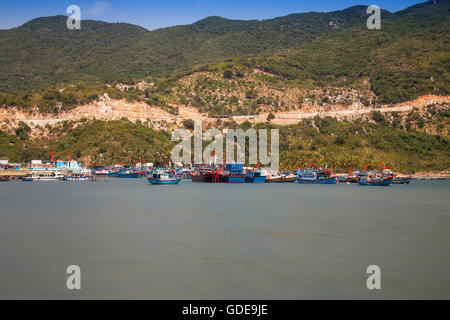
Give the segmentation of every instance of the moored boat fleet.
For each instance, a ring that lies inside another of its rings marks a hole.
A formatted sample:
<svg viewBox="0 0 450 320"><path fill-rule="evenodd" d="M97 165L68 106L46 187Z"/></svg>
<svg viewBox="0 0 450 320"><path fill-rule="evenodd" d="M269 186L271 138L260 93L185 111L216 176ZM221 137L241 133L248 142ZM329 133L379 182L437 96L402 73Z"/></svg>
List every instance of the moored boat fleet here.
<svg viewBox="0 0 450 320"><path fill-rule="evenodd" d="M20 179L24 182L43 181L68 181L72 182L93 181L103 181L110 178L127 179L135 179L146 178L151 185L176 185L185 179L190 179L195 183L230 183L234 184L245 183L286 183L313 184L335 184L339 183L356 184L363 186L388 186L392 184L409 184L413 178L409 176L397 176L386 166L383 170L363 171L351 171L346 175L338 175L328 168L319 168L314 165L299 170L273 173L257 168L246 167L241 163L229 163L223 166L211 165L199 165L188 168L155 168L152 164L148 165L125 166L119 165L89 169L73 160L66 162L59 160L54 162L32 161L25 174L22 168L9 168L9 172L15 173L10 176L0 173L0 181L7 181Z"/></svg>

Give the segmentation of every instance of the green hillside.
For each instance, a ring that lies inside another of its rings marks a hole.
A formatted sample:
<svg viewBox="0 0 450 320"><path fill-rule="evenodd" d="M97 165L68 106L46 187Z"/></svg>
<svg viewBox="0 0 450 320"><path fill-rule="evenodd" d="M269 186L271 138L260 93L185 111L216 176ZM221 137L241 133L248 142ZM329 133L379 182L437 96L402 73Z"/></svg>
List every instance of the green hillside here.
<svg viewBox="0 0 450 320"><path fill-rule="evenodd" d="M255 125L254 128L280 128L280 164L282 169L293 169L307 166L313 162L319 165L325 165L324 158L337 171L345 172L351 169L362 169L365 164L377 169L383 161L396 171L406 173L447 170L450 166L450 149L447 131L450 123L450 114L447 108L437 105L430 105L425 113L411 112L405 117L395 113L384 116L376 112L372 114L369 120L361 119L351 122L319 117L303 121L296 125L278 127L268 123ZM65 122L54 127L42 128L38 139L29 139L25 125L18 133L20 140L14 135L8 135L0 130L0 159L7 158L13 161L29 161L33 159L48 159L51 151L58 157L65 158L68 151L74 157L90 165L105 165L115 163L126 163L139 160L153 162L160 165L168 165L174 143L170 141L171 135L166 131L157 132L145 124L134 124L127 120L115 121L86 121L77 122ZM228 121L223 121L218 124L219 129L236 128L238 124ZM251 123L244 123L241 127L247 129L251 127Z"/></svg>
<svg viewBox="0 0 450 320"><path fill-rule="evenodd" d="M313 87L335 86L346 87L354 87L367 79L372 91L377 95L379 103L394 103L410 100L424 94L432 93L440 95L450 95L450 1L444 1L437 5L419 5L398 13L389 19L382 20L382 29L373 31L358 27L351 28L335 34L325 36L291 50L287 50L277 54L245 59L241 62L288 79L309 83Z"/></svg>
<svg viewBox="0 0 450 320"><path fill-rule="evenodd" d="M312 40L324 34L337 32L328 24L333 21L341 30L357 25L364 24L367 17L364 6L357 6L340 11L325 13L308 13L294 14L284 17L260 21L244 21L230 20L219 17L210 17L190 25L173 27L152 31L148 31L140 27L121 23L108 23L96 21L82 21L81 30L67 30L66 25L67 16L59 16L35 19L18 28L0 31L0 70L0 90L12 91L43 87L57 84L64 81L93 80L115 80L123 78L140 78L148 76L167 76L177 70L186 70L196 65L248 54L257 54L295 46Z"/></svg>
<svg viewBox="0 0 450 320"><path fill-rule="evenodd" d="M367 18L364 5L329 13L306 13L260 21L237 21L211 17L190 25L173 27L152 31L128 24L113 24L95 21L83 21L81 31L71 31L65 27L66 17L62 16L36 19L18 28L0 31L0 69L0 105L27 108L37 106L43 112L57 112L59 103L65 110L96 99L100 93L106 92L112 97L146 101L150 104L164 107L171 103L191 102L195 106L215 110L229 108L229 113L238 114L249 108L257 110L256 99L245 99L240 111L232 109L229 99L218 98L213 94L216 87L229 86L228 96L237 96L240 91L249 92L255 84L249 73L255 68L280 77L278 86L303 88L310 90L328 88L323 92L354 88L362 94L364 104L371 103L387 104L410 100L424 94L449 95L450 87L449 0L434 4L430 2L420 4L394 14L382 12L382 30L367 30L365 22ZM188 97L189 89L180 79L198 71L209 71L215 73L210 80L205 79L198 87L197 97ZM140 92L135 87L125 92L115 89L114 85L121 82L131 84L140 79L156 83L155 87ZM273 86L273 78L261 78L257 81L264 86ZM217 73L231 72L231 76L217 80ZM240 84L228 84L233 81L233 72ZM332 29L331 22L339 29ZM377 99L369 98L374 93Z"/></svg>

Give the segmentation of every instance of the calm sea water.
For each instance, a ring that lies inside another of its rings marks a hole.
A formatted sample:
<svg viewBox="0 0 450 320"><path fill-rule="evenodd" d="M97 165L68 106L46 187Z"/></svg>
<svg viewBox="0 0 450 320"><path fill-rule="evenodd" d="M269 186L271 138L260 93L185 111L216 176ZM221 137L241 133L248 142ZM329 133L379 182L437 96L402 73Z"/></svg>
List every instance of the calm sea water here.
<svg viewBox="0 0 450 320"><path fill-rule="evenodd" d="M112 180L105 183L49 182L13 182L0 184L0 298L80 299L317 299L450 298L450 181L417 181L408 186L374 187L360 187L356 185L318 186L292 184L262 185L196 184L185 180L178 186L150 186L143 180ZM66 290L66 268L70 265L79 265L82 273L82 291L75 292ZM381 269L382 290L369 291L366 286L368 265L378 265Z"/></svg>

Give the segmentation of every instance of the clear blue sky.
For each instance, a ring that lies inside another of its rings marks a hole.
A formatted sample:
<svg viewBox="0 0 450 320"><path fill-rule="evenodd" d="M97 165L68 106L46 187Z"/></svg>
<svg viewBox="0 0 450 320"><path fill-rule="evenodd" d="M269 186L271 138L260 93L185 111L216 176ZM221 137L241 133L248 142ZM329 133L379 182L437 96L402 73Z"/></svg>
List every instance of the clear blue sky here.
<svg viewBox="0 0 450 320"><path fill-rule="evenodd" d="M126 22L142 26L150 30L162 27L192 23L208 16L216 15L232 19L266 19L293 13L313 11L331 11L343 9L358 4L370 5L375 4L392 12L400 10L424 0L282 0L152 0L58 0L0 0L0 30L18 26L34 18L62 14L66 15L66 8L70 5L79 5L82 11L82 19L91 19L112 22Z"/></svg>

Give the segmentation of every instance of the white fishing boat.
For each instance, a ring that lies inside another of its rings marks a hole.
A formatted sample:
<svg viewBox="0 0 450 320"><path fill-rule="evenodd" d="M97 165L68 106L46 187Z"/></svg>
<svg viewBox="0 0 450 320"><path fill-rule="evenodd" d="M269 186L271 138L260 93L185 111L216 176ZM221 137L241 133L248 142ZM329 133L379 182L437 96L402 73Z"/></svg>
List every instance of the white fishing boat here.
<svg viewBox="0 0 450 320"><path fill-rule="evenodd" d="M33 180L34 181L55 181L62 180L64 177L64 175L57 171L41 171L39 172L33 172L31 176L31 177Z"/></svg>
<svg viewBox="0 0 450 320"><path fill-rule="evenodd" d="M82 173L74 173L65 177L64 180L69 181L90 181L92 180L92 176L90 174Z"/></svg>

